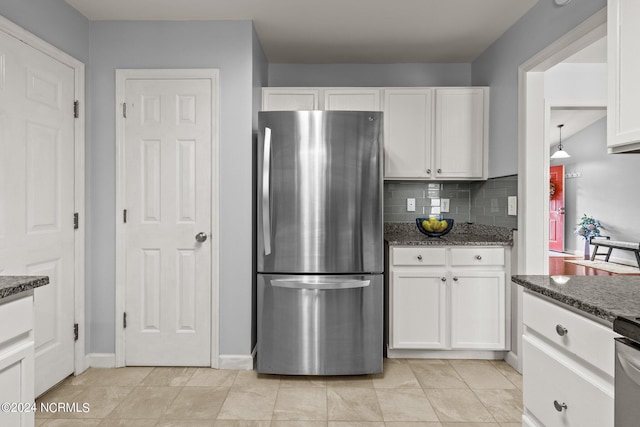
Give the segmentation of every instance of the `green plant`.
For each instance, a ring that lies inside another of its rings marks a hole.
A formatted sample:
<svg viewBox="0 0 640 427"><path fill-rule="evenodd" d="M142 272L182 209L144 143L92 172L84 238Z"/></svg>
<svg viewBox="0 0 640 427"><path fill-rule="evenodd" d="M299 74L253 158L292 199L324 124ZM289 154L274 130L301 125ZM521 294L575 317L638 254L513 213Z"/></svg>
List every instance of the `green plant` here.
<svg viewBox="0 0 640 427"><path fill-rule="evenodd" d="M601 225L599 221L593 217L583 214L581 219L576 228L575 233L580 236L587 240L591 237L600 235L600 231Z"/></svg>

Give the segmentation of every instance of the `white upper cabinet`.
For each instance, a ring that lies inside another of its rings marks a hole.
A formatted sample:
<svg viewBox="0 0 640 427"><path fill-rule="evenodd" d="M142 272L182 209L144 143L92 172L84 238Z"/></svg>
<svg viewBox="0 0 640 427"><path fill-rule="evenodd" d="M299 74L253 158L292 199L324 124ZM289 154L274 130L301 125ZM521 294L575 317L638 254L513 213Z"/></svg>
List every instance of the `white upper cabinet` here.
<svg viewBox="0 0 640 427"><path fill-rule="evenodd" d="M433 109L433 91L429 89L384 89L384 123L385 179L428 179L433 177L432 168L433 149L432 145L433 135L432 123Z"/></svg>
<svg viewBox="0 0 640 427"><path fill-rule="evenodd" d="M391 180L485 180L488 174L488 133L489 87L443 87L377 88L373 87L355 88L298 88L275 87L263 89L262 111L293 110L339 110L384 111L384 149L385 155L384 178Z"/></svg>
<svg viewBox="0 0 640 427"><path fill-rule="evenodd" d="M262 111L290 111L313 110L319 109L320 90L313 88L263 88L262 93Z"/></svg>
<svg viewBox="0 0 640 427"><path fill-rule="evenodd" d="M488 131L489 89L485 87L463 88L419 88L385 89L383 110L385 115L385 179L441 179L454 180L486 179L488 171Z"/></svg>
<svg viewBox="0 0 640 427"><path fill-rule="evenodd" d="M488 150L488 88L444 88L435 90L435 118L434 159L435 177L441 179L486 179L488 162L487 156Z"/></svg>
<svg viewBox="0 0 640 427"><path fill-rule="evenodd" d="M607 124L608 130L608 153L640 152L640 56L638 52L638 40L640 40L640 0L608 0L608 78L609 82L608 116Z"/></svg>
<svg viewBox="0 0 640 427"><path fill-rule="evenodd" d="M341 89L332 89L324 89L324 101L323 110L361 111L381 111L380 104L380 90L367 88Z"/></svg>

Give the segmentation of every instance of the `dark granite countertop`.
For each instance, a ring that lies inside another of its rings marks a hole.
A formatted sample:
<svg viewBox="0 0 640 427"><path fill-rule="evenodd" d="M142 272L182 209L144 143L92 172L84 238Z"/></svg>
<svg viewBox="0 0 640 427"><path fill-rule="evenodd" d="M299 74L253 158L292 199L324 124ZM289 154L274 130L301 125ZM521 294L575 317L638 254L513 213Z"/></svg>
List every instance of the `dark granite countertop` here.
<svg viewBox="0 0 640 427"><path fill-rule="evenodd" d="M543 295L601 319L610 325L618 316L630 316L635 317L640 315L640 276L630 276L626 275L614 276L569 276L519 275L512 277L512 281L536 293Z"/></svg>
<svg viewBox="0 0 640 427"><path fill-rule="evenodd" d="M43 286L49 283L49 276L0 276L0 301L11 297L15 297L24 292L30 291L38 287Z"/></svg>
<svg viewBox="0 0 640 427"><path fill-rule="evenodd" d="M429 237L419 232L415 223L385 223L384 228L384 237L389 245L424 246L443 246L447 245L460 246L513 246L513 231L509 228L468 223L456 223L450 233L438 238Z"/></svg>

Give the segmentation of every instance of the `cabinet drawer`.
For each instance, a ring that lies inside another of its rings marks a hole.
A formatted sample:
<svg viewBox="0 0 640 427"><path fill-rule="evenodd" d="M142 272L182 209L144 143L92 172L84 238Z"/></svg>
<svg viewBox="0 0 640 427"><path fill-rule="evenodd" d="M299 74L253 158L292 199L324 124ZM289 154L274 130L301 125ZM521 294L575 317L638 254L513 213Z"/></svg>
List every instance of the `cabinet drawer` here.
<svg viewBox="0 0 640 427"><path fill-rule="evenodd" d="M523 355L524 359L523 374L524 381L523 390L525 406L544 426L581 427L585 426L612 427L614 423L614 411L613 388L607 389L593 382L574 368L568 359L554 357L548 353L534 341L525 336L523 340ZM556 409L556 405L566 404L566 409L559 405Z"/></svg>
<svg viewBox="0 0 640 427"><path fill-rule="evenodd" d="M412 248L394 248L392 251L392 265L397 266L444 266L446 263L446 248L440 248L410 247Z"/></svg>
<svg viewBox="0 0 640 427"><path fill-rule="evenodd" d="M505 257L504 248L485 248L470 247L466 248L451 248L452 262L452 266L501 266L505 264Z"/></svg>
<svg viewBox="0 0 640 427"><path fill-rule="evenodd" d="M0 329L0 346L5 342L10 340L33 329L33 297L30 296L6 303L0 305L0 325L3 325Z"/></svg>
<svg viewBox="0 0 640 427"><path fill-rule="evenodd" d="M560 306L525 291L523 298L523 323L546 339L558 346L574 354L613 377L615 364L614 353L614 338L618 336L612 330L589 319Z"/></svg>

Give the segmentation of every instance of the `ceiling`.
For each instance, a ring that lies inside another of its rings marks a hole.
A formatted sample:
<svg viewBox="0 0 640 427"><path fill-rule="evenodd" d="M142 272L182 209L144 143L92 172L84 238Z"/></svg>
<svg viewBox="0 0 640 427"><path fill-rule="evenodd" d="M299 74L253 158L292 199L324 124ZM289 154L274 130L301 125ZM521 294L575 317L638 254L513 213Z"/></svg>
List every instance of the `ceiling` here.
<svg viewBox="0 0 640 427"><path fill-rule="evenodd" d="M539 0L269 0L65 0L69 4L91 20L252 20L268 61L272 63L470 63L477 57Z"/></svg>
<svg viewBox="0 0 640 427"><path fill-rule="evenodd" d="M577 107L575 108L552 109L550 120L550 144L555 145L559 143L560 133L558 127L559 124L563 124L562 133L562 140L565 141L580 131L606 116L607 111L606 107L598 108L585 108Z"/></svg>

